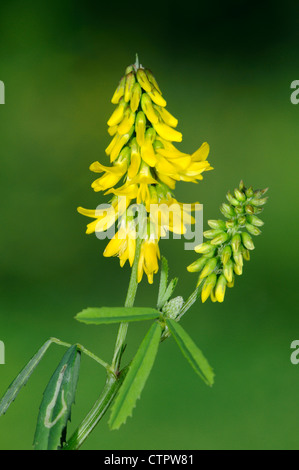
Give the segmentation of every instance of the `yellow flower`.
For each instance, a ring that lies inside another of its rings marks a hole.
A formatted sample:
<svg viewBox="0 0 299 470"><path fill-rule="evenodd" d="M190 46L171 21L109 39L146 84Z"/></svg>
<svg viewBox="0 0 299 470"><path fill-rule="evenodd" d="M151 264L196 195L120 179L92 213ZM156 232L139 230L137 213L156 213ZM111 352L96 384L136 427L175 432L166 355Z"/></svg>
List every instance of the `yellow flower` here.
<svg viewBox="0 0 299 470"><path fill-rule="evenodd" d="M158 242L160 241L154 236L145 239L142 244L140 256L138 264L138 282L142 281L143 271L147 275L148 281L151 285L153 282L153 275L158 272L159 266L158 260L160 259L160 252Z"/></svg>
<svg viewBox="0 0 299 470"><path fill-rule="evenodd" d="M78 211L82 214L96 219L87 226L87 233L106 231L119 219L119 230L107 246L104 253L105 256L119 256L122 267L128 259L132 267L136 250L136 227L128 214L135 203L144 205L146 212L146 223L152 233L146 235L142 242L138 270L138 280L140 281L145 271L149 282L153 282L153 275L158 271L159 249L159 240L170 231L180 235L186 233L186 225L194 223L194 219L191 215L194 205L187 208L176 200L172 193L178 181L197 183L202 177L202 173L212 169L207 159L209 152L209 146L206 142L192 154L182 153L173 143L182 142L182 134L176 128L179 122L166 108L166 102L152 73L137 63L128 67L111 100L116 107L108 121L108 132L112 139L105 151L110 160L111 166L105 166L99 162L94 162L89 170L103 174L91 184L95 192L102 191L113 196L110 209L95 211L79 208ZM119 204L118 199L126 201Z"/></svg>
<svg viewBox="0 0 299 470"><path fill-rule="evenodd" d="M130 222L126 223L122 220L121 225L119 230L110 241L106 247L104 254L105 257L118 256L120 259L120 264L122 268L128 259L131 267L134 261L135 256L136 244L136 232L134 223Z"/></svg>

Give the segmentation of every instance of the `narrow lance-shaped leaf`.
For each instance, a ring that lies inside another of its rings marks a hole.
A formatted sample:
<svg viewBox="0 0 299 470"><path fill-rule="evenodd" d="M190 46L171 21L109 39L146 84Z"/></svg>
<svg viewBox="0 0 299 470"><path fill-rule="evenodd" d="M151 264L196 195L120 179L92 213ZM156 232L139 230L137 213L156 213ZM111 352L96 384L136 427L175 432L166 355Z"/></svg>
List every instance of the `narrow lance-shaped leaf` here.
<svg viewBox="0 0 299 470"><path fill-rule="evenodd" d="M88 308L84 310L76 315L75 319L81 322L88 324L104 324L135 321L139 321L152 320L157 318L160 316L160 312L157 310L152 308L126 307L102 307L100 308Z"/></svg>
<svg viewBox="0 0 299 470"><path fill-rule="evenodd" d="M159 290L158 295L157 308L160 309L163 307L163 298L167 288L168 276L168 262L166 258L162 256L161 265L161 270L160 279Z"/></svg>
<svg viewBox="0 0 299 470"><path fill-rule="evenodd" d="M3 397L0 401L0 416L4 414L8 408L15 399L23 386L25 386L31 375L45 354L49 347L53 341L50 339L44 343L44 344L21 371L11 384Z"/></svg>
<svg viewBox="0 0 299 470"><path fill-rule="evenodd" d="M120 389L113 405L109 423L111 429L117 429L124 423L125 423L128 416L131 416L137 400L140 396L153 365L157 353L162 331L162 327L159 323L155 322L151 327L141 344L131 364L123 384Z"/></svg>
<svg viewBox="0 0 299 470"><path fill-rule="evenodd" d="M161 300L162 307L163 306L164 306L167 301L169 300L173 293L176 287L178 280L178 278L175 278L171 280Z"/></svg>
<svg viewBox="0 0 299 470"><path fill-rule="evenodd" d="M214 374L213 370L206 359L202 353L190 337L182 327L175 321L167 318L166 323L170 332L173 337L184 355L195 371L203 380L207 385L212 386L214 382Z"/></svg>
<svg viewBox="0 0 299 470"><path fill-rule="evenodd" d="M68 349L54 373L48 384L44 393L42 402L40 408L34 440L34 450L58 450L62 444L65 436L67 424L71 414L71 407L75 400L75 394L78 380L80 364L80 352L75 344Z"/></svg>

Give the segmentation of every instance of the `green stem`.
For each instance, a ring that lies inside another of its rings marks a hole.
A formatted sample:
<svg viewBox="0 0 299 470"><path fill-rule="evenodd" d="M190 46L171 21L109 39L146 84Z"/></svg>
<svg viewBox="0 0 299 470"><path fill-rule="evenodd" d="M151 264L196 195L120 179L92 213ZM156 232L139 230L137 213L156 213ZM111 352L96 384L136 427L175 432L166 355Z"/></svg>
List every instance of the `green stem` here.
<svg viewBox="0 0 299 470"><path fill-rule="evenodd" d="M78 343L76 345L80 351L95 361L102 366L108 371L113 372L110 365L91 352L82 345ZM72 346L71 344L60 340L56 338L53 337L49 339L54 343L61 346L69 348Z"/></svg>
<svg viewBox="0 0 299 470"><path fill-rule="evenodd" d="M68 441L63 448L63 450L78 450L92 431L103 417L105 413L110 406L126 374L127 370L126 368L119 374L121 358L124 351L127 331L128 327L128 323L122 323L119 328L111 367L112 371L108 372L105 386L99 398L96 402L91 410ZM138 271L138 265L142 240L137 238L135 257L125 304L126 307L133 307L138 285L138 281L137 277Z"/></svg>
<svg viewBox="0 0 299 470"><path fill-rule="evenodd" d="M126 374L124 370L117 379L112 375L107 377L107 380L104 388L99 398L96 402L91 410L88 414L63 448L63 450L78 450L95 427L102 418L107 410L111 404L117 392L121 385Z"/></svg>
<svg viewBox="0 0 299 470"><path fill-rule="evenodd" d="M137 275L138 277L138 264L140 256L140 251L142 240L138 237L136 244L136 250L134 262L132 269L131 276L126 299L125 303L125 307L133 307L135 300L138 284ZM112 363L112 369L115 371L116 375L120 368L120 364L122 355L124 351L125 346L125 342L128 328L128 323L121 323L119 327L118 333L116 341Z"/></svg>
<svg viewBox="0 0 299 470"><path fill-rule="evenodd" d="M177 316L177 321L179 321L183 316L191 307L198 299L201 291L201 287L197 287L189 297L183 306L178 317Z"/></svg>

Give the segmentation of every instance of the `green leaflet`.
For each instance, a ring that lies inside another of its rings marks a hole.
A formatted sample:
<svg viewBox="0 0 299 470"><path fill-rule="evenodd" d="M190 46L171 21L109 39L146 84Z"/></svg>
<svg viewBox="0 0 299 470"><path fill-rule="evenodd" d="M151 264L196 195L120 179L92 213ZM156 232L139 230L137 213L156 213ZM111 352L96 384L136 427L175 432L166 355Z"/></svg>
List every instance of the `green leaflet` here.
<svg viewBox="0 0 299 470"><path fill-rule="evenodd" d="M166 302L169 300L173 293L177 284L179 278L175 278L171 280L168 286L167 287L168 277L168 263L165 257L162 258L161 268L161 272L159 290L158 296L157 307L159 310L162 309Z"/></svg>
<svg viewBox="0 0 299 470"><path fill-rule="evenodd" d="M167 288L161 301L163 305L169 300L173 293L176 287L178 280L178 278L175 278L171 280Z"/></svg>
<svg viewBox="0 0 299 470"><path fill-rule="evenodd" d="M214 374L213 370L205 358L202 353L193 341L183 328L175 321L167 318L166 323L170 332L184 355L195 371L203 380L207 385L212 386L214 383Z"/></svg>
<svg viewBox="0 0 299 470"><path fill-rule="evenodd" d="M160 316L160 312L155 309L151 308L127 307L102 307L100 308L88 308L84 310L76 315L75 319L81 322L88 324L95 324L114 323L136 321L152 320L157 318Z"/></svg>
<svg viewBox="0 0 299 470"><path fill-rule="evenodd" d="M40 408L35 435L34 440L34 450L59 450L65 435L67 423L70 418L71 412L71 407L75 400L75 395L79 373L81 354L75 344L68 349L54 373L45 390Z"/></svg>
<svg viewBox="0 0 299 470"><path fill-rule="evenodd" d="M0 416L6 413L8 408L15 399L23 386L25 386L30 377L34 370L41 360L46 352L53 341L50 339L44 343L44 344L39 350L32 358L22 370L19 374L11 384L3 397L0 402Z"/></svg>
<svg viewBox="0 0 299 470"><path fill-rule="evenodd" d="M157 304L159 310L163 307L163 298L167 288L168 276L168 262L166 258L162 256L161 265L161 271L159 288L158 299Z"/></svg>
<svg viewBox="0 0 299 470"><path fill-rule="evenodd" d="M155 322L151 327L141 344L131 364L123 384L120 389L113 405L110 418L109 423L111 429L117 429L126 422L128 416L131 416L137 400L140 396L153 365L157 353L162 331L162 327L159 323Z"/></svg>

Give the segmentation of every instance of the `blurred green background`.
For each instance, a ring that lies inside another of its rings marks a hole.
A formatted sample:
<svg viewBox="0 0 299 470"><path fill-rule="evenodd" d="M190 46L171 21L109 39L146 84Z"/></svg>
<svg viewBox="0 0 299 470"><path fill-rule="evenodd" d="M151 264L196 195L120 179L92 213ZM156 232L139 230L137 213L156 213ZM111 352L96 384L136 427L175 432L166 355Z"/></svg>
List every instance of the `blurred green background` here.
<svg viewBox="0 0 299 470"><path fill-rule="evenodd" d="M217 218L226 190L235 188L241 178L256 187L270 186L270 199L263 216L266 223L244 275L228 293L224 304L196 304L182 322L209 359L217 374L215 388L207 389L185 362L172 340L163 343L155 366L132 419L117 432L109 432L105 418L82 449L298 449L298 411L299 369L290 363L290 342L299 338L297 251L298 217L297 213L298 189L299 107L290 103L290 83L298 78L298 7L290 0L282 2L265 1L256 8L249 2L166 2L158 4L142 2L103 3L71 1L5 1L0 5L0 78L6 85L6 104L0 107L1 170L0 295L0 339L6 344L6 365L0 366L0 396L27 361L48 337L55 336L67 342L79 342L107 360L111 358L117 326L89 327L75 322L74 315L86 306L121 305L125 297L130 269L120 269L116 259L104 259L102 253L106 243L85 235L86 219L75 212L78 205L93 208L106 199L91 190L92 175L87 168L96 159L105 160L104 150L109 140L105 124L113 109L110 98L126 66L133 62L137 51L142 63L153 70L166 97L169 110L177 117L184 139L180 148L192 153L204 140L211 144L210 161L215 168L199 185L179 183L176 192L177 198L186 202L199 201L204 204L204 218ZM39 403L48 380L64 350L54 345L14 404L0 421L0 449L31 449ZM104 382L104 371L84 356L70 431L77 425L96 399ZM183 250L183 241L163 241L160 249L169 260L172 274L181 278L176 292L187 298L197 278L184 269L194 258L194 254ZM126 360L134 353L148 325L130 325ZM152 305L157 292L157 278L154 287L141 283L136 305Z"/></svg>

